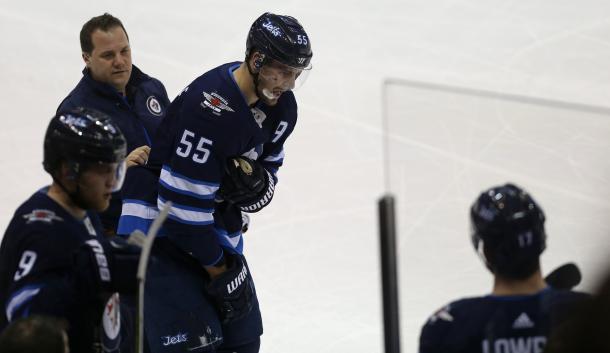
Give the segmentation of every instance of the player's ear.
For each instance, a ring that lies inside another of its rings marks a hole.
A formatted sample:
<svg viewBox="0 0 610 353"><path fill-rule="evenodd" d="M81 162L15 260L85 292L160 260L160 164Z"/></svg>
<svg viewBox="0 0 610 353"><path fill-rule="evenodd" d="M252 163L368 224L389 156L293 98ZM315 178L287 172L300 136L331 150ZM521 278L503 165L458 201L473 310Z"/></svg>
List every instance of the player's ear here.
<svg viewBox="0 0 610 353"><path fill-rule="evenodd" d="M90 53L82 52L82 58L85 63L88 68L89 66L91 57Z"/></svg>
<svg viewBox="0 0 610 353"><path fill-rule="evenodd" d="M264 63L265 55L257 51L254 51L253 55L251 57L251 64L255 72L258 72L262 67Z"/></svg>
<svg viewBox="0 0 610 353"><path fill-rule="evenodd" d="M67 187L71 187L69 185L76 183L77 179L77 174L72 164L66 162L62 162L57 170L56 178L64 185Z"/></svg>

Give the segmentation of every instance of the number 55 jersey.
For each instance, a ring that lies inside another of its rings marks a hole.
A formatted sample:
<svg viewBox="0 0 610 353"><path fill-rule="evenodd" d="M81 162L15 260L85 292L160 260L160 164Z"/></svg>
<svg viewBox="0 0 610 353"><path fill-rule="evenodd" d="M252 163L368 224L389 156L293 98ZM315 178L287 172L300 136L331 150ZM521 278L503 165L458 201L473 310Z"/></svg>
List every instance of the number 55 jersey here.
<svg viewBox="0 0 610 353"><path fill-rule="evenodd" d="M269 106L259 101L255 106L248 106L246 100L234 79L233 72L241 63L235 62L222 65L200 76L187 86L171 104L155 138L148 166L138 167L138 172L130 174L139 180L139 187L128 190L123 189L124 198L122 214L119 224L119 234L128 234L137 228L146 232L161 207L168 201L173 202L168 218L159 236L169 236L175 244L192 255L204 266L214 265L226 250L241 253L243 248L241 211L237 207L218 199L217 193L225 172L226 160L231 157L244 156L256 160L266 169L277 182L277 172L284 160L284 143L295 127L297 116L297 107L295 97L291 91L284 92L275 106Z"/></svg>

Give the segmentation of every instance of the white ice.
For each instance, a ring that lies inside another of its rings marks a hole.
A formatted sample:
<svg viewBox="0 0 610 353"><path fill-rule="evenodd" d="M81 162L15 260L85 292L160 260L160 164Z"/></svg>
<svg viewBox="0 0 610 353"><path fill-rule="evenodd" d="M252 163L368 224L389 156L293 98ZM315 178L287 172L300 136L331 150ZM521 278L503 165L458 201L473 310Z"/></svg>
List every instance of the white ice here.
<svg viewBox="0 0 610 353"><path fill-rule="evenodd" d="M384 191L382 154L381 91L383 78L393 77L602 106L606 106L610 89L610 2L599 0L565 0L505 1L495 0L313 1L66 1L0 0L0 110L1 182L5 185L0 202L0 226L5 228L15 208L36 189L51 181L41 168L43 132L59 103L80 79L83 65L78 42L79 27L89 18L107 11L123 19L131 40L135 65L164 82L172 98L197 75L221 63L242 59L248 26L264 10L294 15L306 26L314 47L314 68L305 85L297 93L300 110L298 126L287 144L287 155L273 205L253 217L252 230L246 234L246 247L261 302L265 326L261 352L383 352L376 203ZM410 91L409 116L393 132L394 152L401 146L414 165L398 164L406 172L400 202L400 251L402 351L416 353L419 330L428 315L445 302L459 296L488 293L491 279L472 251L467 236L466 207L483 187L513 179L531 191L546 210L549 221L549 249L543 257L544 270L570 260L580 263L585 277L582 289L590 289L606 263L609 201L607 183L608 117L596 116L600 128L581 133L579 122L594 119L587 115L563 116L569 129L549 129L551 118L531 118L516 126L511 111L527 118L533 112L499 104L487 108L501 110L496 117L502 132L486 144L485 154L472 154L476 134L497 129L493 124L475 128L478 120L438 121L441 110L427 109L426 105L472 110L473 104L454 103L456 98L433 94L412 98L421 92ZM518 146L514 131L536 134L545 142L535 146L554 158L541 158L535 166L540 174L514 169L520 164L502 161L509 157L520 159L502 141ZM584 160L574 159L565 145L547 141L555 134L582 143L576 147L593 153ZM571 168L557 168L558 160ZM557 177L545 182L550 172ZM600 160L599 168L589 168Z"/></svg>

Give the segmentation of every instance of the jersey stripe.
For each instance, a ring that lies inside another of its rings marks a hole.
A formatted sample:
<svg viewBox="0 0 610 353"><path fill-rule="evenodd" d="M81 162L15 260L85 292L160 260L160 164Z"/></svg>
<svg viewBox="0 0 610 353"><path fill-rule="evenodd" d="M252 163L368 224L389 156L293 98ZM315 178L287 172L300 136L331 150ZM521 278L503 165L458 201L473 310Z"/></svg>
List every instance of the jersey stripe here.
<svg viewBox="0 0 610 353"><path fill-rule="evenodd" d="M282 162L285 156L285 153L283 147L280 152L278 154L270 155L264 158L264 161L269 162Z"/></svg>
<svg viewBox="0 0 610 353"><path fill-rule="evenodd" d="M38 294L41 289L41 285L30 285L22 288L13 294L6 307L6 317L10 322L15 313L25 304L30 301Z"/></svg>
<svg viewBox="0 0 610 353"><path fill-rule="evenodd" d="M213 223L213 209L205 209L187 206L174 203L170 209L168 217L180 223L195 225L208 225ZM166 201L159 196L157 205L160 210L164 207Z"/></svg>
<svg viewBox="0 0 610 353"><path fill-rule="evenodd" d="M221 228L216 228L217 232L217 237L221 245L227 248L232 249L239 254L243 254L243 241L242 232L240 231L230 234L227 233L227 231Z"/></svg>
<svg viewBox="0 0 610 353"><path fill-rule="evenodd" d="M175 192L180 193L198 198L210 199L213 198L219 187L219 183L212 183L191 179L172 171L168 166L164 165L161 173L159 182L163 186Z"/></svg>

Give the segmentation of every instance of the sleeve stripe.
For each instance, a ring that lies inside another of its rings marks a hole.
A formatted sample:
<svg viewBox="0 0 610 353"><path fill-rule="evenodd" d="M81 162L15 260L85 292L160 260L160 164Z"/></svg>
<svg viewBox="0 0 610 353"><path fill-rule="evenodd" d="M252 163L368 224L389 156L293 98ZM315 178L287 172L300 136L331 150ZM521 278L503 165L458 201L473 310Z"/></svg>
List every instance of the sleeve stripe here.
<svg viewBox="0 0 610 353"><path fill-rule="evenodd" d="M205 225L214 223L213 214L213 210L209 209L203 209L181 205L174 203L171 208L169 212L169 217L174 220L181 223L197 225ZM165 200L160 197L158 199L158 208L161 209L165 206Z"/></svg>
<svg viewBox="0 0 610 353"><path fill-rule="evenodd" d="M236 248L239 244L241 240L241 232L240 232L236 234L236 236L231 237L227 235L224 235L226 240L230 243L233 248Z"/></svg>
<svg viewBox="0 0 610 353"><path fill-rule="evenodd" d="M13 319L12 318L16 311L20 309L22 305L23 305L29 301L38 294L41 288L40 286L29 286L21 289L12 296L8 303L6 307L6 316L9 322Z"/></svg>
<svg viewBox="0 0 610 353"><path fill-rule="evenodd" d="M161 172L160 179L160 183L176 192L188 194L195 194L200 196L207 195L213 197L219 187L219 184L205 182L187 178L177 173L172 172L170 168L166 166L164 166Z"/></svg>
<svg viewBox="0 0 610 353"><path fill-rule="evenodd" d="M264 157L264 161L269 162L275 162L283 160L285 156L284 150L282 147L282 149L280 152L280 153L274 155L270 155L265 158Z"/></svg>
<svg viewBox="0 0 610 353"><path fill-rule="evenodd" d="M133 216L121 215L118 226L117 234L122 235L127 235L131 234L134 230L139 230L146 234L152 224L153 220L151 219L144 219L139 217ZM156 237L160 237L164 235L162 227Z"/></svg>
<svg viewBox="0 0 610 353"><path fill-rule="evenodd" d="M156 206L150 205L146 203L136 202L132 202L132 200L124 200L122 208L121 216L134 216L139 218L152 220L158 216L159 212Z"/></svg>
<svg viewBox="0 0 610 353"><path fill-rule="evenodd" d="M130 203L134 203L138 204L152 207L156 207L156 205L142 200L136 199L123 199L123 203L127 203L126 202Z"/></svg>
<svg viewBox="0 0 610 353"><path fill-rule="evenodd" d="M185 220L173 215L170 210L170 214L168 214L168 218L182 224L192 225L199 226L203 226L210 225L214 223L213 221L193 221Z"/></svg>
<svg viewBox="0 0 610 353"><path fill-rule="evenodd" d="M217 232L217 237L221 245L233 250L239 254L243 254L243 241L242 232L240 231L230 234L227 233L227 231L221 228L216 228Z"/></svg>

